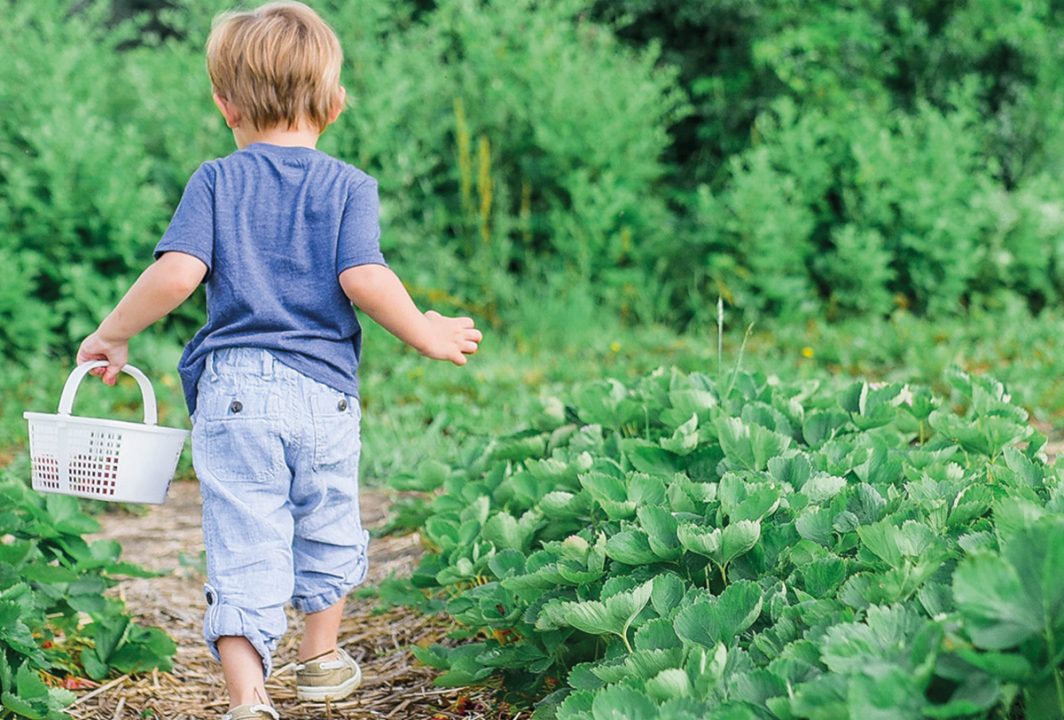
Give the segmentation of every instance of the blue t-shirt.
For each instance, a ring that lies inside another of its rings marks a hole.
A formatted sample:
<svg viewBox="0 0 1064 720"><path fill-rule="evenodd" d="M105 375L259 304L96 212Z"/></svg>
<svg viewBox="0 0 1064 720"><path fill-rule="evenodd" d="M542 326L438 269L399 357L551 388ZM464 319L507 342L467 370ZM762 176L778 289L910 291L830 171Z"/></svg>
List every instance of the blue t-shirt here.
<svg viewBox="0 0 1064 720"><path fill-rule="evenodd" d="M206 263L207 322L186 347L178 367L190 414L195 412L197 388L209 352L227 347L261 347L290 367L341 392L357 396L362 331L352 305L338 282L338 275L352 266L385 263L380 247L378 183L367 174L316 149L255 143L223 158L203 163L190 178L170 225L155 249L156 258L169 251L181 251Z"/></svg>

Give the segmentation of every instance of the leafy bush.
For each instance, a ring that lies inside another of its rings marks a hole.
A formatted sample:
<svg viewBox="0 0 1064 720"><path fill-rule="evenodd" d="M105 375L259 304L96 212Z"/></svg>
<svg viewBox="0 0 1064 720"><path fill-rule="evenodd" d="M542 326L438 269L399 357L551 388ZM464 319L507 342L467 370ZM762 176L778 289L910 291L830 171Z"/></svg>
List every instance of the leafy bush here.
<svg viewBox="0 0 1064 720"><path fill-rule="evenodd" d="M121 601L104 596L119 576L151 576L137 566L120 561L120 547L116 541L86 542L82 536L99 530L99 523L79 510L77 500L69 496L36 494L19 478L3 472L0 481L0 589L0 718L22 717L31 720L56 720L68 717L61 709L74 700L73 694L63 688L66 679L84 676L101 681L113 671L136 672L158 667L167 671L177 646L161 629L135 625Z"/></svg>
<svg viewBox="0 0 1064 720"><path fill-rule="evenodd" d="M396 20L372 5L344 3L333 9L335 24L355 62L349 75L353 100L334 137L339 153L380 172L386 203L398 257L413 266L415 287L436 287L448 274L461 281L445 288L491 309L513 297L511 272L560 272L606 296L645 315L658 309L646 288L634 289L666 249L668 217L663 199L655 191L666 171L660 157L668 144L667 126L684 109L671 72L659 68L655 50L636 53L618 44L609 30L582 17L589 4L582 0L561 0L549 3L447 0L418 22L396 33ZM426 252L450 256L423 263Z"/></svg>
<svg viewBox="0 0 1064 720"><path fill-rule="evenodd" d="M619 34L636 45L660 44L663 57L679 69L681 84L690 96L694 113L673 128L674 183L689 210L685 234L698 249L670 267L670 278L685 278L672 298L673 307L704 321L709 303L691 302L691 297L725 295L750 314L798 319L822 310L831 315L886 314L898 303L940 317L975 304L999 305L1003 293L1017 292L1036 309L1060 295L1055 242L1039 230L1055 221L1032 208L1031 196L1049 199L1064 186L1060 172L1061 130L1045 122L1059 113L1064 17L1047 2L1025 4L1004 0L978 4L783 2L694 2L690 0L624 0L596 3L596 13L617 23Z"/></svg>
<svg viewBox="0 0 1064 720"><path fill-rule="evenodd" d="M351 104L320 145L381 178L385 249L420 301L478 315L501 326L521 317L519 284L570 286L614 312L635 320L706 321L719 293L751 317L885 315L899 305L939 317L1019 294L1036 310L1062 297L1059 197L1064 134L1051 120L1061 113L1062 16L1047 4L996 0L978 6L874 2L861 5L627 0L623 2L456 0L361 3L320 0L314 4L336 28L345 47ZM195 165L232 150L229 134L212 106L201 48L213 14L230 3L177 1L147 14L117 19L107 1L46 0L17 6L0 30L11 60L0 86L0 258L11 271L0 296L0 354L18 358L69 344L91 329L144 264ZM201 297L164 324L161 332L185 339L202 318Z"/></svg>
<svg viewBox="0 0 1064 720"><path fill-rule="evenodd" d="M442 670L440 684L471 684L501 675L504 689L540 700L536 716L572 720L607 717L652 718L990 717L1023 706L1028 718L1056 718L1064 709L1059 650L1064 639L1064 571L1059 550L1064 539L1064 484L1041 452L1044 441L997 381L953 371L949 403L923 389L893 384L874 387L860 382L833 391L741 373L715 381L704 375L659 370L630 385L605 380L576 390L570 404L549 400L527 432L492 439L455 465L427 468L401 482L406 488L440 489L420 530L428 549L407 593L427 608L419 587L443 598L465 644L414 649L423 661Z"/></svg>
<svg viewBox="0 0 1064 720"><path fill-rule="evenodd" d="M703 185L690 205L706 235L698 255L706 259L701 267L687 262L673 272L690 274L705 294L719 292L735 305L755 314L791 318L825 310L831 319L847 315L886 315L898 306L940 317L974 305L997 306L1009 291L1027 299L1036 310L1061 293L1059 250L1053 236L1060 224L1061 206L1053 197L1063 184L1045 174L1011 191L1005 189L982 151L981 128L970 89L957 93L954 107L944 112L922 103L915 112L876 113L853 105L845 118L814 110L803 113L790 101L783 101L757 121L758 145L732 158L729 174L718 191Z"/></svg>
<svg viewBox="0 0 1064 720"><path fill-rule="evenodd" d="M126 23L108 30L102 5L94 4L74 13L66 0L50 0L12 8L0 32L4 46L11 49L0 87L5 112L0 120L0 183L4 187L0 223L0 250L19 259L32 274L33 294L0 307L0 319L20 318L27 310L35 325L28 338L0 347L6 355L17 349L39 349L46 341L79 339L89 332L128 284L130 270L143 264L167 217L165 198L150 178L152 162L144 150L146 128L124 122L112 102L111 90L123 81L124 56L118 51L135 30Z"/></svg>
<svg viewBox="0 0 1064 720"><path fill-rule="evenodd" d="M731 0L599 0L595 14L618 25L619 36L636 45L660 44L664 58L679 69L682 86L690 94L694 111L675 131L677 145L671 158L683 167L683 177L699 182L715 182L726 167L726 159L751 145L751 129L760 114L784 96L793 99L806 111L820 108L841 119L852 101L877 112L910 111L923 102L944 111L961 83L978 80L978 114L989 141L983 148L1001 170L1008 186L1046 170L1059 154L1064 133L1051 118L1058 116L1062 101L1060 73L1062 18L1060 10L1044 0L1028 3L1000 0L977 3L871 2L843 5L825 0L797 4L775 0L753 3Z"/></svg>
<svg viewBox="0 0 1064 720"><path fill-rule="evenodd" d="M514 275L558 273L594 289L597 297L645 316L664 313L661 293L646 292L644 279L668 248L669 214L657 188L664 178L668 123L683 112L683 98L653 49L637 52L619 44L608 29L587 20L583 0L543 4L449 0L415 22L407 5L316 2L345 45L351 107L322 139L322 146L381 178L386 250L420 300L447 305L468 297L472 310L497 322L514 302ZM0 125L0 259L11 259L14 282L0 296L0 354L18 356L78 339L90 331L146 262L191 172L201 161L232 151L230 135L211 104L202 48L213 14L229 4L181 2L154 15L114 21L105 2L50 1L20 5L0 30L0 40L12 51L10 70L0 81L0 98L7 109ZM166 326L186 336L202 316L202 306L193 302Z"/></svg>

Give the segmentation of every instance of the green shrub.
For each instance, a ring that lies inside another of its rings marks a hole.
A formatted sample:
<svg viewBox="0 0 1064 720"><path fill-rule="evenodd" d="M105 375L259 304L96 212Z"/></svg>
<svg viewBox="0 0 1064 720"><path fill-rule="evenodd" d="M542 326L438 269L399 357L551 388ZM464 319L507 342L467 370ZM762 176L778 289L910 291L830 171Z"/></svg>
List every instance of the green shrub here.
<svg viewBox="0 0 1064 720"><path fill-rule="evenodd" d="M453 277L444 289L492 308L511 298L514 272L571 271L601 296L612 297L644 316L661 307L644 286L625 294L625 283L638 286L668 247L668 216L663 198L655 192L666 173L661 157L668 144L667 125L684 109L671 72L658 68L658 54L652 49L637 54L619 45L608 29L583 19L588 3L578 0L545 3L455 0L442 3L420 23L395 31L395 18L381 18L381 11L357 4L337 8L335 23L351 58L352 109L342 117L334 142L341 155L354 158L380 175L396 257L411 268L414 287L436 287L442 278ZM348 27L362 29L349 40L343 35Z"/></svg>
<svg viewBox="0 0 1064 720"><path fill-rule="evenodd" d="M1048 2L1022 3L1006 0L975 4L883 3L693 2L689 0L625 0L597 4L595 12L619 24L619 34L638 46L660 44L662 56L677 67L695 112L674 128L674 183L687 209L681 237L695 251L669 267L668 277L679 278L670 305L702 322L718 292L752 315L794 319L824 309L832 316L889 312L895 303L936 315L959 312L974 302L1000 306L1002 292L1017 292L1037 309L1059 294L1054 246L1051 193L1061 185L1061 130L1053 118L1060 115L1064 19ZM748 220L738 219L735 208L747 208Z"/></svg>
<svg viewBox="0 0 1064 720"><path fill-rule="evenodd" d="M1011 191L1004 189L980 148L984 140L969 91L957 94L955 107L946 113L923 103L914 113L873 113L853 105L845 118L814 109L803 114L788 100L758 120L758 144L733 159L728 176L718 191L703 187L692 207L713 239L700 253L714 282L708 289L723 289L725 297L748 312L791 318L826 308L833 314L886 314L897 304L931 316L955 313L1008 289L1029 298L1038 306L1059 293L1055 244L1051 236L1057 226L1052 177L1042 176ZM730 256L722 265L718 253Z"/></svg>
<svg viewBox="0 0 1064 720"><path fill-rule="evenodd" d="M964 108L947 115L924 105L915 116L899 117L894 134L869 123L862 128L863 143L854 138L854 184L856 191L851 211L857 220L884 233L893 252L899 276L900 289L916 307L933 313L958 309L984 261L985 244L979 241L985 237L991 219L979 205L979 197L993 182L983 166L986 160L979 154L979 138L974 116Z"/></svg>
<svg viewBox="0 0 1064 720"><path fill-rule="evenodd" d="M144 150L146 128L126 122L113 110L111 92L122 83L123 56L118 49L135 31L127 23L110 30L104 26L102 6L92 5L75 14L66 0L49 0L12 7L0 29L0 41L9 51L0 89L5 109L0 121L0 253L22 259L21 285L33 288L25 308L42 326L38 333L52 333L30 344L39 349L42 339L70 344L89 333L127 287L131 271L150 260L150 250L165 224L167 200L151 177L152 162ZM21 305L0 304L0 324L25 322ZM7 354L23 348L8 342L0 350Z"/></svg>
<svg viewBox="0 0 1064 720"><path fill-rule="evenodd" d="M923 101L945 110L958 84L977 75L981 80L979 115L988 132L987 150L1001 168L1009 184L1047 169L1059 155L1063 135L1056 118L1064 101L1058 69L1064 50L1060 43L1064 22L1059 11L1048 1L993 0L978 3L874 2L843 4L822 0L797 4L778 0L754 3L733 0L599 0L594 11L618 25L619 35L638 46L659 43L664 57L680 70L682 85L691 96L694 114L678 127L676 161L684 167L686 177L696 182L714 182L724 166L724 159L750 146L750 130L760 113L782 96L789 96L806 109L840 109L851 100L882 113L893 108L910 111Z"/></svg>
<svg viewBox="0 0 1064 720"><path fill-rule="evenodd" d="M350 108L322 139L322 146L381 178L385 249L421 301L454 305L453 298L469 298L469 310L498 322L515 299L513 282L522 273L566 272L595 289L596 296L642 317L666 314L665 293L648 292L647 276L659 277L658 258L670 252L669 214L661 194L668 123L683 112L683 100L655 50L636 52L620 45L609 30L586 19L587 2L448 2L414 20L408 5L323 2L316 5L336 28L346 50ZM202 50L212 15L226 4L181 2L152 20L138 16L115 23L105 2L51 1L20 5L0 30L4 46L12 49L10 69L0 81L6 111L0 126L0 252L15 259L13 287L0 298L0 318L13 328L0 337L0 352L13 356L49 344L67 347L90 331L147 262L190 174L200 162L232 151L231 137L211 103ZM200 300L182 309L166 327L186 338L203 315ZM27 335L14 329L16 322L43 325Z"/></svg>
<svg viewBox="0 0 1064 720"><path fill-rule="evenodd" d="M1010 288L1030 299L1032 307L1038 309L1059 296L1064 285L1064 245L1060 242L1064 231L1064 204L1060 199L1064 183L1049 174L1042 174L1026 180L1011 193L996 189L983 198L986 209L995 222L987 239L985 271L979 279L979 288L988 296L1003 287Z"/></svg>
<svg viewBox="0 0 1064 720"><path fill-rule="evenodd" d="M385 250L420 302L477 315L500 326L522 316L518 283L541 285L557 277L629 320L706 321L719 294L753 318L886 314L898 304L932 315L960 312L974 304L1000 305L1016 293L1036 309L1060 298L1062 260L1056 242L1064 133L1052 122L1061 112L1062 18L1047 4L996 0L976 6L877 2L861 5L630 0L607 5L591 0L358 3L322 0L314 4L338 31L346 50L350 106L320 145L381 178ZM211 103L202 47L214 14L229 3L181 0L144 16L115 19L110 3L48 0L13 7L0 32L10 62L0 84L0 257L10 269L10 281L0 292L0 354L18 358L50 346L65 352L98 321L144 265L190 174L201 161L231 152L232 140ZM183 341L203 319L202 295L161 326L163 332Z"/></svg>

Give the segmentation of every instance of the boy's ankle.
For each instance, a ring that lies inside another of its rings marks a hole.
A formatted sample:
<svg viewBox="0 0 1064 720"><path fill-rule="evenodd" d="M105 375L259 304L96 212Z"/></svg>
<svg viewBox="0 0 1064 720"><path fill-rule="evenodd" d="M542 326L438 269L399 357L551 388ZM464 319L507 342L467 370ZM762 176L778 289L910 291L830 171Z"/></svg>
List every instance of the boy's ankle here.
<svg viewBox="0 0 1064 720"><path fill-rule="evenodd" d="M316 661L321 662L327 662L339 659L339 656L335 647L328 650L307 656L300 653L298 663L304 663Z"/></svg>

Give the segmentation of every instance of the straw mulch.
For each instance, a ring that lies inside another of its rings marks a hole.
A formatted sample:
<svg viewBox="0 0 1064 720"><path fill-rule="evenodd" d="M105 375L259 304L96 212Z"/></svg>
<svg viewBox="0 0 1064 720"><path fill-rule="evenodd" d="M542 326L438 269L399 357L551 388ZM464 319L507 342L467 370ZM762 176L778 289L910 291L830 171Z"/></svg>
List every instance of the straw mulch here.
<svg viewBox="0 0 1064 720"><path fill-rule="evenodd" d="M174 482L166 503L138 516L120 512L100 517L103 529L99 536L121 541L125 559L169 573L159 578L124 580L116 590L139 621L165 628L179 644L172 671L122 677L82 694L68 712L78 720L202 720L219 718L229 707L219 664L211 657L201 639L201 622L204 609L199 494L195 481ZM339 642L362 665L363 686L347 700L326 705L296 702L291 665L295 660L302 619L290 610L290 628L274 656L276 670L266 686L282 717L291 720L405 718L520 720L529 714L518 714L492 696L490 689L448 689L431 685L436 672L419 664L406 648L411 644L425 645L442 640L450 628L441 618L426 617L402 608L374 614L375 600L351 597L348 601ZM372 584L393 572L406 575L414 567L421 552L417 534L401 537L374 538L369 546L370 568L367 583ZM368 529L384 524L389 504L388 494L378 490L364 490L361 499L363 522Z"/></svg>

